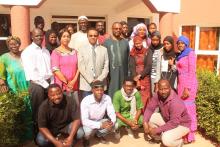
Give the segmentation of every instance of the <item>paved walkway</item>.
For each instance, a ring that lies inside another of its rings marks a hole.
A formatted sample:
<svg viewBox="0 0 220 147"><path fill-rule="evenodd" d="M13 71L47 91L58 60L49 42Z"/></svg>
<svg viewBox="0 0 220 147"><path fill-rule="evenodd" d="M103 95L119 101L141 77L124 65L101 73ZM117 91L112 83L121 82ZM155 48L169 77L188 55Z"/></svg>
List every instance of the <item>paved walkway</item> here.
<svg viewBox="0 0 220 147"><path fill-rule="evenodd" d="M132 138L128 136L124 131L121 138L119 143L115 139L113 134L110 135L105 138L109 141L109 144L102 144L97 141L98 140L92 139L91 142L91 147L160 147L160 144L151 144L148 142L144 140L144 135L143 133L139 133L139 138ZM196 134L196 142L192 143L193 144L184 145L184 147L215 147L209 140L205 140L200 134ZM37 147L32 143L26 145L23 147ZM82 143L80 142L74 147L82 147Z"/></svg>

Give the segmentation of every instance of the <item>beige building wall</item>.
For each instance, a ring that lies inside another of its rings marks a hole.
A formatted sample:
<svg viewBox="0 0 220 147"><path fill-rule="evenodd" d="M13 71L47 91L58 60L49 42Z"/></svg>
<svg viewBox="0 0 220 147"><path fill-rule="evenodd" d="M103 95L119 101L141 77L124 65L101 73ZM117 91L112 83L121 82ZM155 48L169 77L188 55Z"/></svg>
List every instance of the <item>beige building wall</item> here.
<svg viewBox="0 0 220 147"><path fill-rule="evenodd" d="M111 27L112 23L116 21L127 20L127 17L132 17L149 18L157 23L159 19L159 15L151 13L147 6L141 1L143 0L113 0L115 1L109 0L90 0L86 1L80 0L74 0L63 1L63 3L62 4L60 0L47 0L41 4L38 8L31 8L30 10L30 14L31 28L33 28L33 21L34 17L38 15L42 15L45 19L46 24L45 25L45 29L49 28L52 21L52 15L56 15L77 16L83 15L90 16L104 17L106 18L107 26L107 31L111 33Z"/></svg>
<svg viewBox="0 0 220 147"><path fill-rule="evenodd" d="M173 29L175 34L179 35L179 30L182 25L195 25L209 27L220 27L220 14L219 16L220 9L219 11L220 1L218 0L181 0L181 13L179 14L174 14L173 25Z"/></svg>

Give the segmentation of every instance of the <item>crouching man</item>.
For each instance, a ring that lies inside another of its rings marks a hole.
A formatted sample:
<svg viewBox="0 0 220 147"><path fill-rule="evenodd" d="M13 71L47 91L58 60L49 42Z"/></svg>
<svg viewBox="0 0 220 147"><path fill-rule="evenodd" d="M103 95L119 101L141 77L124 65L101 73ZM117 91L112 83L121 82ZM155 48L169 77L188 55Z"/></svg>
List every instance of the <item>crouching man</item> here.
<svg viewBox="0 0 220 147"><path fill-rule="evenodd" d="M38 122L39 132L36 139L37 144L42 147L56 146L57 147L71 147L73 144L74 139L78 139L83 138L84 133L82 127L78 127L80 126L80 118L79 111L76 104L72 98L67 96L63 95L62 91L59 85L57 84L51 84L48 89L48 99L47 99L43 102L39 108L38 117Z"/></svg>
<svg viewBox="0 0 220 147"><path fill-rule="evenodd" d="M163 145L171 147L179 147L181 146L183 142L182 137L188 134L190 130L190 125L191 121L189 115L185 106L182 100L178 98L176 94L171 88L169 81L162 79L158 82L158 87L159 89L157 93L151 98L146 108L144 115L144 129L146 134L157 140L162 140ZM161 113L156 113L155 110L158 106L160 110L159 112Z"/></svg>
<svg viewBox="0 0 220 147"><path fill-rule="evenodd" d="M92 92L93 94L87 96L82 100L81 105L81 116L83 127L84 133L85 131L84 142L83 140L84 147L88 147L89 145L89 140L92 135L96 134L96 136L100 139L101 143L109 143L105 140L104 136L108 134L109 132L114 131L114 125L116 121L116 117L112 102L110 96L104 94L104 83L100 81L96 81L92 83ZM107 115L107 118L104 117Z"/></svg>
<svg viewBox="0 0 220 147"><path fill-rule="evenodd" d="M129 77L124 80L121 90L116 91L113 98L113 103L116 113L117 118L116 127L116 133L115 137L118 139L120 139L120 130L118 130L122 127L126 127L124 128L128 131L128 135L131 137L135 137L133 135L133 131L138 129L138 128L142 126L143 120L143 116L141 115L141 111L143 107L142 101L141 100L141 96L140 94L135 87L135 82L131 77L130 79Z"/></svg>

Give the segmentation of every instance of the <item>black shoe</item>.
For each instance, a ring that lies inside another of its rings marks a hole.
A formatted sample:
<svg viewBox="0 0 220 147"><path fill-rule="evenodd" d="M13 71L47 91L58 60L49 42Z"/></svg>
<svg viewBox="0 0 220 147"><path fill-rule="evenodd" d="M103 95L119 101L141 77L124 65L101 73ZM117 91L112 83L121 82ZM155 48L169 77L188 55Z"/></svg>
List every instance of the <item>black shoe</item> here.
<svg viewBox="0 0 220 147"><path fill-rule="evenodd" d="M89 140L83 139L83 147L89 147L90 145L90 144Z"/></svg>

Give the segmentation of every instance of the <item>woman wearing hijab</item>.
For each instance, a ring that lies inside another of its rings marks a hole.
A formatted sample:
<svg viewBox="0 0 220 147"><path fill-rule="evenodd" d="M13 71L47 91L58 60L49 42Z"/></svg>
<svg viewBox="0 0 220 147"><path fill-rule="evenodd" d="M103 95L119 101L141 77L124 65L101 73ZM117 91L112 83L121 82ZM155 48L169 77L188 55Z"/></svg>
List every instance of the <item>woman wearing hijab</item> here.
<svg viewBox="0 0 220 147"><path fill-rule="evenodd" d="M156 31L151 34L151 44L149 48L152 52L152 61L151 78L151 89L152 93L157 92L158 90L157 82L160 80L161 76L161 57L163 53L163 44L161 42L161 36L159 31Z"/></svg>
<svg viewBox="0 0 220 147"><path fill-rule="evenodd" d="M133 31L131 35L131 40L129 42L130 51L132 49L134 45L133 40L134 37L137 36L141 37L143 40L143 46L144 48L148 48L150 43L149 43L150 41L147 34L147 28L145 24L144 23L140 23L133 27Z"/></svg>
<svg viewBox="0 0 220 147"><path fill-rule="evenodd" d="M170 82L171 87L174 89L176 89L175 83L177 75L175 63L176 53L174 51L174 41L172 37L170 36L166 36L163 41L163 53L161 61L161 78L166 79Z"/></svg>
<svg viewBox="0 0 220 147"><path fill-rule="evenodd" d="M133 40L134 42L134 46L131 51L130 53L129 64L129 69L131 73L131 76L134 77L134 81L138 82L137 83L137 89L140 91L143 105L144 105L144 109L151 95L150 76L151 72L152 60L152 51L148 49L143 47L143 40L141 37L137 36L135 36Z"/></svg>
<svg viewBox="0 0 220 147"><path fill-rule="evenodd" d="M197 128L196 108L195 100L198 86L197 84L196 71L196 56L194 50L192 50L189 46L189 40L188 38L184 36L180 36L178 39L177 44L178 49L180 53L177 57L177 63L178 79L178 83L177 87L178 91L178 96L183 100L189 114L191 118L191 125L190 132L186 137L184 140L185 143L189 143L195 141L195 132Z"/></svg>

